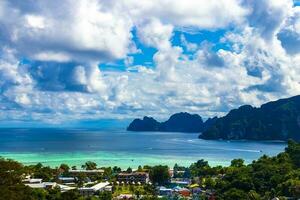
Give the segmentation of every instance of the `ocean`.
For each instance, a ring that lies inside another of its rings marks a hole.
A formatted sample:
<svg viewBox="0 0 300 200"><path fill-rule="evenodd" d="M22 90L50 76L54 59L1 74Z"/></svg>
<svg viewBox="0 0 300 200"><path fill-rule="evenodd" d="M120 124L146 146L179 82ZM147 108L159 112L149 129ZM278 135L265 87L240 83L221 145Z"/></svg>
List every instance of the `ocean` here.
<svg viewBox="0 0 300 200"><path fill-rule="evenodd" d="M18 129L4 128L0 130L0 156L6 158L10 158L18 161L26 165L40 163L52 167L59 166L62 162L72 166L80 166L87 161L91 161L96 162L98 166L119 166L125 169L126 167L136 168L140 165L156 165L160 164L172 167L176 164L187 166L200 159L207 160L211 166L221 165L225 166L230 165L230 161L235 158L240 158L244 159L246 163L250 163L254 160L265 154L271 156L275 155L284 150L286 143L278 141L221 141L223 140L210 141L198 139L198 134L165 132L129 132L122 130L73 129L36 128Z"/></svg>

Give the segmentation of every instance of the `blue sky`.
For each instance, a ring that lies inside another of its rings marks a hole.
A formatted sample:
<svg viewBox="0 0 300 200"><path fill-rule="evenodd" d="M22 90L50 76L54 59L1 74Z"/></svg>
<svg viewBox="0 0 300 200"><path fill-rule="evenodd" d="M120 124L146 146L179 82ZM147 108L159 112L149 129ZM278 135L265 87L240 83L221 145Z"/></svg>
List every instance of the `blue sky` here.
<svg viewBox="0 0 300 200"><path fill-rule="evenodd" d="M2 0L0 7L0 126L55 126L59 124L63 126L92 126L96 120L125 120L150 115L160 119L165 119L171 114L182 111L200 114L204 118L223 115L230 110L244 104L259 106L265 102L300 94L300 2L289 0L259 0L255 1L241 0L200 0L192 1L188 4L183 0L129 0L79 0L75 2L68 0L34 1Z"/></svg>

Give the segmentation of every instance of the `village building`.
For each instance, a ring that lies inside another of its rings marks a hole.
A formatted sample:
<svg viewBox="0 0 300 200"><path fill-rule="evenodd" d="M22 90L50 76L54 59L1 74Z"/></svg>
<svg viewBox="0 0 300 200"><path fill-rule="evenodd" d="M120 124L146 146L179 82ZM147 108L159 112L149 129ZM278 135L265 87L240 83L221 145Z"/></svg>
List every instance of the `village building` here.
<svg viewBox="0 0 300 200"><path fill-rule="evenodd" d="M42 179L38 178L29 178L31 177L27 178L21 181L25 184L35 184L42 183Z"/></svg>
<svg viewBox="0 0 300 200"><path fill-rule="evenodd" d="M92 196L96 193L99 192L108 191L112 191L112 187L111 187L109 182L100 182L102 183L97 183L97 184L91 187L84 187L78 188L79 193L84 196Z"/></svg>
<svg viewBox="0 0 300 200"><path fill-rule="evenodd" d="M161 186L161 187L158 188L158 192L159 196L171 196L173 191L172 189Z"/></svg>
<svg viewBox="0 0 300 200"><path fill-rule="evenodd" d="M76 180L76 178L74 177L58 177L58 180L65 184L73 184Z"/></svg>
<svg viewBox="0 0 300 200"><path fill-rule="evenodd" d="M86 174L91 175L103 174L104 172L104 170L100 169L89 170L83 169L77 169L75 170L71 169L67 172L72 175L76 175L82 173Z"/></svg>
<svg viewBox="0 0 300 200"><path fill-rule="evenodd" d="M149 182L149 174L145 172L136 172L128 173L122 172L117 175L117 181L123 183L121 182L128 183L138 183L145 184Z"/></svg>
<svg viewBox="0 0 300 200"><path fill-rule="evenodd" d="M52 189L56 187L57 185L57 183L55 182L41 182L39 183L27 183L24 185L31 187L31 188L40 189Z"/></svg>

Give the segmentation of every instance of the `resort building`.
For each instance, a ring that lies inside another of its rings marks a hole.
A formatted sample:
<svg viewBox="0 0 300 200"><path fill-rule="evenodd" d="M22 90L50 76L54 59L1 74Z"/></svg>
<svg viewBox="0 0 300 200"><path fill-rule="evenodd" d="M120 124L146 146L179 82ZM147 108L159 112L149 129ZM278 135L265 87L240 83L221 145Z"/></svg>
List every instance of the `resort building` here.
<svg viewBox="0 0 300 200"><path fill-rule="evenodd" d="M187 186L191 184L191 180L186 178L173 178L171 179L171 183L172 185Z"/></svg>
<svg viewBox="0 0 300 200"><path fill-rule="evenodd" d="M67 183L73 183L77 180L76 179L75 177L58 177L58 180L61 181L61 182L66 184Z"/></svg>
<svg viewBox="0 0 300 200"><path fill-rule="evenodd" d="M111 191L112 187L108 185L111 183L107 182L102 182L100 183L99 183L91 187L86 187L78 188L79 193L84 196L93 196L95 193L105 191Z"/></svg>
<svg viewBox="0 0 300 200"><path fill-rule="evenodd" d="M43 182L39 183L28 183L24 185L28 186L32 188L39 189L52 189L56 187L57 185L57 183L55 182Z"/></svg>
<svg viewBox="0 0 300 200"><path fill-rule="evenodd" d="M100 169L89 170L83 169L78 169L74 170L70 169L68 172L71 174L75 175L81 173L89 174L92 175L103 174L104 172L104 170Z"/></svg>
<svg viewBox="0 0 300 200"><path fill-rule="evenodd" d="M173 191L172 189L161 186L161 188L160 186L158 190L160 190L158 192L160 196L171 196Z"/></svg>
<svg viewBox="0 0 300 200"><path fill-rule="evenodd" d="M134 199L134 196L131 194L120 194L120 195L115 198L118 199L123 200L126 199L124 200Z"/></svg>
<svg viewBox="0 0 300 200"><path fill-rule="evenodd" d="M24 179L22 180L22 184L23 183L27 186L32 187L30 188L43 189L54 189L52 188L56 187L57 183L55 182L43 182L43 180L39 178L31 178L30 175L28 176Z"/></svg>
<svg viewBox="0 0 300 200"><path fill-rule="evenodd" d="M59 189L60 187L61 192L65 192L76 189L76 187L72 187L65 185L58 184Z"/></svg>
<svg viewBox="0 0 300 200"><path fill-rule="evenodd" d="M30 184L35 184L42 183L42 179L36 178L27 178L21 181L25 184L27 183Z"/></svg>
<svg viewBox="0 0 300 200"><path fill-rule="evenodd" d="M117 175L117 181L121 183L123 182L126 183L138 183L145 184L149 182L149 174L145 172L136 172L128 173L122 172Z"/></svg>

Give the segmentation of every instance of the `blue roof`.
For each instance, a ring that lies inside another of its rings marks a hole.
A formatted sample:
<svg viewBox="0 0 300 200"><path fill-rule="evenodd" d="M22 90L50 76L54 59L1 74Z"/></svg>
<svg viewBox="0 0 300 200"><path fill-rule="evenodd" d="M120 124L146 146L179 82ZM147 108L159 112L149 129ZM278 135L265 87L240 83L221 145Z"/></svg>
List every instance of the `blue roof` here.
<svg viewBox="0 0 300 200"><path fill-rule="evenodd" d="M57 179L62 180L75 180L75 178L73 177L60 177Z"/></svg>

